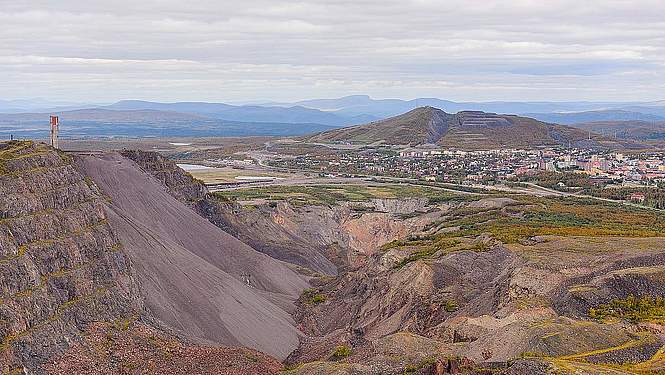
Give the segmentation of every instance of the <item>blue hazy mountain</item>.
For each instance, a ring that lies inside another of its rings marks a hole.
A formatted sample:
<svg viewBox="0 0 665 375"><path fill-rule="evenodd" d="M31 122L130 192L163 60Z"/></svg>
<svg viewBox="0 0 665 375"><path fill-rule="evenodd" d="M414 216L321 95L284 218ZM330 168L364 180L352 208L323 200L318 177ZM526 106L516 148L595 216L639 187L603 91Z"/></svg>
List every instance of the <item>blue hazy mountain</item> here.
<svg viewBox="0 0 665 375"><path fill-rule="evenodd" d="M665 141L665 121L652 121L626 120L624 121L597 121L571 124L570 126L618 140L653 141Z"/></svg>
<svg viewBox="0 0 665 375"><path fill-rule="evenodd" d="M490 102L458 102L434 98L419 98L410 100L394 99L374 99L366 95L354 95L331 99L315 99L286 103L254 100L251 104L234 104L207 102L180 102L168 103L137 100L124 100L108 105L89 105L65 102L56 102L39 99L29 100L0 100L0 135L15 132L45 131L49 114L56 113L60 115L63 127L80 136L111 135L141 136L180 135L189 130L197 135L213 136L276 135L301 135L341 127L363 124L402 114L420 107L435 107L450 113L465 111L477 111L521 115L552 123L569 124L604 121L660 121L665 119L665 101L645 102L525 102L496 101Z"/></svg>
<svg viewBox="0 0 665 375"><path fill-rule="evenodd" d="M147 110L168 111L199 114L212 114L224 111L234 107L234 106L222 103L194 102L186 102L164 103L136 100L124 100L113 104L101 107L99 108L114 110Z"/></svg>
<svg viewBox="0 0 665 375"><path fill-rule="evenodd" d="M15 113L38 112L45 112L63 110L70 110L96 107L98 104L68 102L66 101L54 101L38 98L35 99L24 99L4 100L0 99L0 113Z"/></svg>
<svg viewBox="0 0 665 375"><path fill-rule="evenodd" d="M534 118L538 120L553 123L564 124L566 125L580 123L604 121L664 121L665 117L647 113L623 110L601 110L597 111L572 112L562 113L527 113L526 116ZM634 109L639 107L630 107Z"/></svg>
<svg viewBox="0 0 665 375"><path fill-rule="evenodd" d="M149 110L114 110L103 108L95 108L81 110L39 113L0 114L0 139L8 139L12 135L16 138L45 138L49 132L49 114L59 115L61 124L60 133L63 138L109 137L200 137L223 136L288 136L301 135L337 128L329 125L313 123L246 122L217 119L196 114L169 111Z"/></svg>
<svg viewBox="0 0 665 375"><path fill-rule="evenodd" d="M368 116L345 116L325 111L295 105L287 107L283 106L273 106L243 105L239 106L220 103L192 102L161 103L145 101L125 100L101 108L115 110L155 110L194 114L222 120L248 122L292 123L296 124L312 123L333 126L347 126L373 120L378 118Z"/></svg>
<svg viewBox="0 0 665 375"><path fill-rule="evenodd" d="M320 99L300 101L295 104L311 108L327 111L346 116L369 115L383 118L404 113L416 108L427 106L439 108L449 113L454 113L462 111L481 111L508 114L545 113L556 112L575 112L606 109L639 104L640 103L610 102L513 102L503 101L481 102L457 102L433 98L419 98L410 100L392 99L373 99L366 95L354 95L335 99Z"/></svg>

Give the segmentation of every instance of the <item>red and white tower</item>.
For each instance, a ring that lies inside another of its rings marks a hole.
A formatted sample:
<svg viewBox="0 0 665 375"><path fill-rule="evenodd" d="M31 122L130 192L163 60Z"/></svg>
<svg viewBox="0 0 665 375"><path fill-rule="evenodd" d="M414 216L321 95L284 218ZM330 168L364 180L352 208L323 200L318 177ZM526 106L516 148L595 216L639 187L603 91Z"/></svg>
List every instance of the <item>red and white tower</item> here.
<svg viewBox="0 0 665 375"><path fill-rule="evenodd" d="M59 120L58 116L50 116L51 138L51 146L55 148L59 148L58 141L59 124Z"/></svg>

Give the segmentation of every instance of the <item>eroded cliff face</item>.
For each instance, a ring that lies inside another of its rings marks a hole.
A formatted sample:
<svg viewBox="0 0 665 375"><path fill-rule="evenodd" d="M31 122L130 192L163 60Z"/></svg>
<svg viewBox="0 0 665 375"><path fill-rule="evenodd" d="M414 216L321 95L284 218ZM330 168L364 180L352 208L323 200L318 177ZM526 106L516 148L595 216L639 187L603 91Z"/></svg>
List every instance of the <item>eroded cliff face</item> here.
<svg viewBox="0 0 665 375"><path fill-rule="evenodd" d="M122 250L122 245L110 227L102 206L105 198L96 187L73 167L71 158L46 146L29 142L0 143L0 287L2 292L0 310L0 371L6 373L35 372L53 356L62 353L70 344L79 340L81 331L91 322L122 319L142 311L142 302L132 278L131 265Z"/></svg>
<svg viewBox="0 0 665 375"><path fill-rule="evenodd" d="M556 370L545 358L562 359L559 365L591 374L606 367L639 363L645 371L662 371L661 355L665 341L662 325L650 323L633 325L619 320L601 322L588 316L590 309L618 298L624 299L631 295L662 296L664 292L665 238L576 238L551 236L504 244L486 232L474 238L460 238L441 249L396 244L373 254L365 265L331 279L322 279L302 296L295 316L302 329L308 336L286 362L303 364L296 373L323 373L342 367L341 373L355 374L398 373L407 369L434 371L430 360L438 358L464 358L468 366L459 373L484 373L478 369L492 364L503 367L499 373L521 373L546 374ZM491 198L469 203L458 210L482 215L515 202ZM339 359L332 354L341 346L348 348L348 355ZM597 364L601 367L576 367L575 361ZM525 353L530 353L524 361L512 362Z"/></svg>
<svg viewBox="0 0 665 375"><path fill-rule="evenodd" d="M111 226L115 229L124 246L124 251L133 262L136 275L149 312L180 335L198 343L249 347L281 359L286 357L298 344L299 333L290 314L294 307L293 303L308 285L305 278L293 271L289 265L256 251L200 216L189 206L174 197L164 183L143 169L135 162L116 153L94 156L82 156L77 159L77 166L88 175L110 199L105 205Z"/></svg>
<svg viewBox="0 0 665 375"><path fill-rule="evenodd" d="M308 283L286 265L248 247L199 216L187 204L196 205L196 196L202 191L178 180L179 176L165 173L161 181L144 172L134 163L118 154L71 156L34 142L0 142L0 372L12 374L70 373L109 374L143 371L166 373L190 372L236 374L277 372L281 367L277 360L252 349L225 347L242 345L283 358L297 346L299 333L289 313L295 300ZM181 187L173 191L162 180ZM171 196L183 191L178 200Z"/></svg>
<svg viewBox="0 0 665 375"><path fill-rule="evenodd" d="M330 275L337 274L339 270L359 267L384 244L407 236L422 229L426 225L437 218L444 211L440 208L429 207L435 211L428 215L424 215L426 200L400 199L376 199L369 202L343 203L331 206L305 206L295 205L285 201L246 206L213 198L209 198L203 207L203 214L213 222L236 236L256 249L279 259L302 266L317 272Z"/></svg>

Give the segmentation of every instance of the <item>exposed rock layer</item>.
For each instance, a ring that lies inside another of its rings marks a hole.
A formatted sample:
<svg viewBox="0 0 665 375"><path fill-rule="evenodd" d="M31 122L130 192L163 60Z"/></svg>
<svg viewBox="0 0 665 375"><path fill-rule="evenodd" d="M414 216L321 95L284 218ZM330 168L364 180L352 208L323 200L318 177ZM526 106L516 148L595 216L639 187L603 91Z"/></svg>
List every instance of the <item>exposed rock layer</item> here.
<svg viewBox="0 0 665 375"><path fill-rule="evenodd" d="M0 286L2 290L2 304L0 308L0 372L5 373L19 370L36 371L53 356L65 350L87 324L94 321L117 319L142 310L142 301L133 279L130 263L121 250L122 245L110 226L103 208L104 198L95 186L72 166L71 158L47 147L29 142L0 143L0 271Z"/></svg>
<svg viewBox="0 0 665 375"><path fill-rule="evenodd" d="M285 201L246 207L228 202L208 199L203 207L203 214L214 223L260 251L279 259L305 267L323 274L334 275L338 270L361 265L382 245L391 241L405 237L409 234L419 230L433 219L427 216L404 219L398 215L413 213L423 209L423 199L376 199L370 202L357 202L332 206L297 206Z"/></svg>

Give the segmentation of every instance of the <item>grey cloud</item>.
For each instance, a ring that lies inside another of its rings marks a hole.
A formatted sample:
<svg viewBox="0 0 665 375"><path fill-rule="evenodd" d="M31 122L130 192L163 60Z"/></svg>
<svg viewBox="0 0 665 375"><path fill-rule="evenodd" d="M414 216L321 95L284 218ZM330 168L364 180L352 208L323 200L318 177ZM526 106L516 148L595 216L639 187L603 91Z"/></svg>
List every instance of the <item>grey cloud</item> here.
<svg viewBox="0 0 665 375"><path fill-rule="evenodd" d="M240 1L96 1L74 0L14 2L1 0L0 13L0 98L43 97L60 100L111 100L129 98L168 100L231 100L264 99L285 100L358 93L398 97L433 96L461 100L513 99L530 100L658 100L665 87L665 8L660 1L426 1Z"/></svg>

